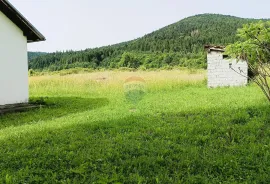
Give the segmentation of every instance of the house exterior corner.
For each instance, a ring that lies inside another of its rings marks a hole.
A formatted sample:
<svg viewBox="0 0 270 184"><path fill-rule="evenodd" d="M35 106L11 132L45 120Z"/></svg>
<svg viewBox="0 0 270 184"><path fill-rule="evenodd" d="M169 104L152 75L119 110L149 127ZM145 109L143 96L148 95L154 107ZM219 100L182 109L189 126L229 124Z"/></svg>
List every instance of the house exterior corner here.
<svg viewBox="0 0 270 184"><path fill-rule="evenodd" d="M27 47L27 39L24 35L22 30L15 25L9 18L0 11L0 63L0 105L12 104L19 103L24 103L28 102L29 95L28 82L28 70Z"/></svg>

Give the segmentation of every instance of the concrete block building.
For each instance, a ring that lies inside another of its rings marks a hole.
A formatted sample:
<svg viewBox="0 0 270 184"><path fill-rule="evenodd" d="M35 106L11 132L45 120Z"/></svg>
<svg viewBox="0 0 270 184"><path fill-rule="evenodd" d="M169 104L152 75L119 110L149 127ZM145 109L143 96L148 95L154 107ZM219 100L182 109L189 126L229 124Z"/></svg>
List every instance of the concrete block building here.
<svg viewBox="0 0 270 184"><path fill-rule="evenodd" d="M226 58L229 56L225 55L224 56L225 48L226 47L218 46L205 46L205 49L207 49L207 62L208 68L207 66L208 74L208 87L210 88L230 86L243 86L247 85L248 81L248 66L246 61L238 61L234 59L230 59Z"/></svg>

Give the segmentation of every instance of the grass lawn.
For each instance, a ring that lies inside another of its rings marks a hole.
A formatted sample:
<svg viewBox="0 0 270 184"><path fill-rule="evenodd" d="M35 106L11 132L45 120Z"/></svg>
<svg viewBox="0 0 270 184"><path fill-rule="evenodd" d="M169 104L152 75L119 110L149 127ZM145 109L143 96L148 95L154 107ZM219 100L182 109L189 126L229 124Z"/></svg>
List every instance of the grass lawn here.
<svg viewBox="0 0 270 184"><path fill-rule="evenodd" d="M43 98L49 106L28 112L8 114L0 117L0 183L169 183L270 183L270 107L262 93L253 83L247 87L210 89L206 88L205 72L191 74L184 71L158 71L152 72L100 72L61 76L40 76L30 77L30 94L32 100ZM133 106L126 100L123 86L125 79L131 76L140 76L146 80L146 93L142 100L138 103L135 110L131 110Z"/></svg>

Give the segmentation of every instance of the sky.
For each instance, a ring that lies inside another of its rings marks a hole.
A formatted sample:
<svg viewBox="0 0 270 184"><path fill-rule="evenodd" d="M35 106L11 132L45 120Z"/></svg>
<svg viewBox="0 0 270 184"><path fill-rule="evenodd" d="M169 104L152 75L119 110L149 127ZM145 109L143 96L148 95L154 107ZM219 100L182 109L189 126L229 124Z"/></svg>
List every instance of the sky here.
<svg viewBox="0 0 270 184"><path fill-rule="evenodd" d="M145 35L163 27L181 20L186 17L204 13L215 13L227 15L232 15L245 18L270 18L270 13L269 9L270 5L270 0L177 0L8 0L46 37L46 42L32 43L28 45L28 51L38 51L49 52L71 50L83 50L87 48L93 48L122 42L134 39Z"/></svg>

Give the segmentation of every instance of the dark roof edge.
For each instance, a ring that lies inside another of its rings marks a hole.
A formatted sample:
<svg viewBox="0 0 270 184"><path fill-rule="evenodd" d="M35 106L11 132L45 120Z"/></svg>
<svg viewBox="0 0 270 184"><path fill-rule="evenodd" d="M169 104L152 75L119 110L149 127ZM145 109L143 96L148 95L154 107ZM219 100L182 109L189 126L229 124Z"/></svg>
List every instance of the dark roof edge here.
<svg viewBox="0 0 270 184"><path fill-rule="evenodd" d="M1 0L5 5L8 8L14 13L15 13L20 20L36 35L39 39L40 40L27 40L28 43L40 41L45 41L46 39L30 22L12 5L8 0L7 0Z"/></svg>
<svg viewBox="0 0 270 184"><path fill-rule="evenodd" d="M226 52L225 51L224 49L213 48L208 49L211 51Z"/></svg>
<svg viewBox="0 0 270 184"><path fill-rule="evenodd" d="M209 45L205 45L204 47L207 51L208 49L208 52L214 51L225 52L225 46L221 46Z"/></svg>

